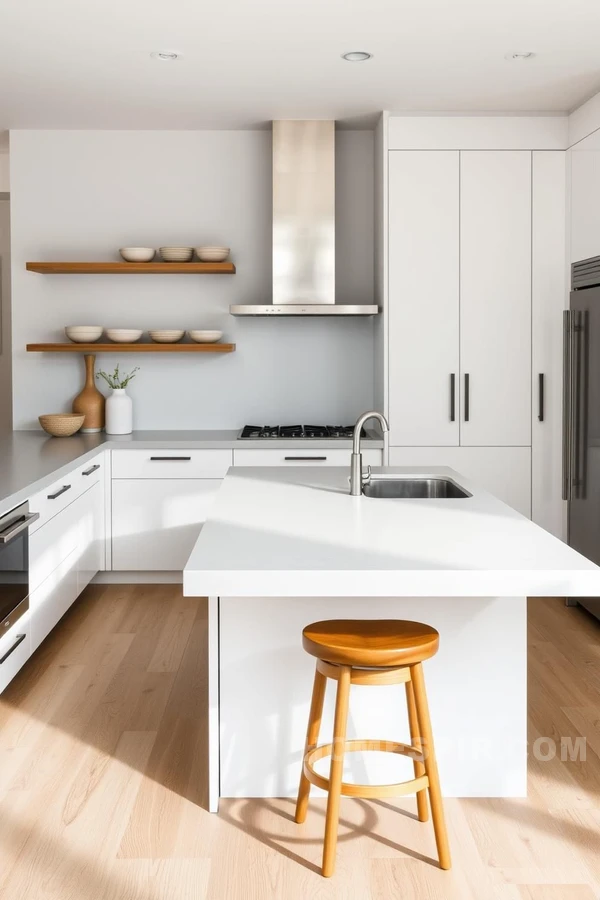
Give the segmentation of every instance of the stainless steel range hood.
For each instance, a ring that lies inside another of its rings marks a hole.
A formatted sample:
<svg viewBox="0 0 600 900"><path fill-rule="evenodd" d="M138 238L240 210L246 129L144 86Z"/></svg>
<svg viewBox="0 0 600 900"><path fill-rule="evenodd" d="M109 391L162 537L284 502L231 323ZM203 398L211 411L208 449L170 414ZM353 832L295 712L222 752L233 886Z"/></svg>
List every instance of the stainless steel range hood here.
<svg viewBox="0 0 600 900"><path fill-rule="evenodd" d="M335 302L335 123L331 121L310 121L285 120L273 122L273 302L262 305L231 305L230 313L237 316L370 316L378 313L378 305L347 305Z"/></svg>

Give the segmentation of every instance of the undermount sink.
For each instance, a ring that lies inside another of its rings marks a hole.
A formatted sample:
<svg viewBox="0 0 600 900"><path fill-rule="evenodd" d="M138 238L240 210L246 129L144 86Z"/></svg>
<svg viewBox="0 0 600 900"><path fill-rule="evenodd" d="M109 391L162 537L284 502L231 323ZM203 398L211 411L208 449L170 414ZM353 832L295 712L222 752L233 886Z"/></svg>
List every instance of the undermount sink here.
<svg viewBox="0 0 600 900"><path fill-rule="evenodd" d="M455 499L472 497L472 495L451 479L443 477L372 477L363 487L364 495L371 498L394 499Z"/></svg>

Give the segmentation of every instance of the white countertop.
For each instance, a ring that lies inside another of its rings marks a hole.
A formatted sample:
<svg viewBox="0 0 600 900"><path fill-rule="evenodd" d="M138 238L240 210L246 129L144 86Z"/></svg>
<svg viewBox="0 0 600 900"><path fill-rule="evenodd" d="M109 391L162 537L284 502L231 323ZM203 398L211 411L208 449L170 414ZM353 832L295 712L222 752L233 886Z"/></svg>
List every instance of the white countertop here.
<svg viewBox="0 0 600 900"><path fill-rule="evenodd" d="M374 473L449 475L473 494L470 498L391 500L349 496L348 469L231 468L216 496L214 505L184 571L184 594L202 596L465 596L600 596L600 568L453 470L439 467L427 469L403 468L374 469Z"/></svg>

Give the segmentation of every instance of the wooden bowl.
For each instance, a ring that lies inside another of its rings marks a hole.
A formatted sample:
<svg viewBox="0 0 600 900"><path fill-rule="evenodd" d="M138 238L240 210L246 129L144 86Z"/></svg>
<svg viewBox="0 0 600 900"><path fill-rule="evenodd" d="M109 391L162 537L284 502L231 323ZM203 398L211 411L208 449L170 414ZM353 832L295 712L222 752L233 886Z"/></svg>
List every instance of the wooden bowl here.
<svg viewBox="0 0 600 900"><path fill-rule="evenodd" d="M48 414L39 416L38 420L44 431L53 436L59 437L70 436L76 433L82 426L84 422L85 416L77 413L65 413L63 414Z"/></svg>

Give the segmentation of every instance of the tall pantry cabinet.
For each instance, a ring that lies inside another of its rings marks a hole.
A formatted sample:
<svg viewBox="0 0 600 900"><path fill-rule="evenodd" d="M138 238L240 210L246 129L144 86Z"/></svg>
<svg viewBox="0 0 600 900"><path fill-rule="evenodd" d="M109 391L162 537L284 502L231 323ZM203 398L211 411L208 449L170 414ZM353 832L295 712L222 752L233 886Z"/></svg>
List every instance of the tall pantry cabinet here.
<svg viewBox="0 0 600 900"><path fill-rule="evenodd" d="M391 465L448 465L472 478L529 517L532 513L532 475L534 519L559 535L561 531L560 469L561 311L565 301L565 152L503 149L407 149L388 152L388 364L389 460Z"/></svg>

